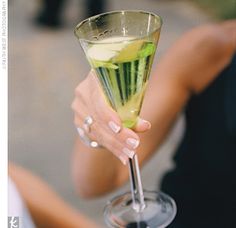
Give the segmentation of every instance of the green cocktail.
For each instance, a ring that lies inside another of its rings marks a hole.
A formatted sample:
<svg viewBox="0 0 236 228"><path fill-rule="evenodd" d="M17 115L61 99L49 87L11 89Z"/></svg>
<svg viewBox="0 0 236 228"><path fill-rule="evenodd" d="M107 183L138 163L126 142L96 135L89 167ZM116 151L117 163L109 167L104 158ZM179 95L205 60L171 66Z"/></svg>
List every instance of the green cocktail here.
<svg viewBox="0 0 236 228"><path fill-rule="evenodd" d="M87 50L87 57L91 65L96 72L104 92L110 104L117 112L122 121L122 122L125 127L132 128L136 123L140 112L145 90L150 72L152 63L156 48L156 46L153 42L146 40L135 39L135 37L114 37L112 38L108 38L94 44Z"/></svg>

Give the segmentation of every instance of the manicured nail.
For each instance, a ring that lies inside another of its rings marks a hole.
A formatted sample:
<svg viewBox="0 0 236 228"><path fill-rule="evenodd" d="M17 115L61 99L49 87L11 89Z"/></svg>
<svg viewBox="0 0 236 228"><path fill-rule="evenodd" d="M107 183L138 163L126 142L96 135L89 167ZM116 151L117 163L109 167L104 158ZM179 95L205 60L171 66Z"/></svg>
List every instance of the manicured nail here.
<svg viewBox="0 0 236 228"><path fill-rule="evenodd" d="M123 150L123 154L124 153L130 158L132 159L134 157L135 153L135 152L130 150L127 148L123 148L122 152Z"/></svg>
<svg viewBox="0 0 236 228"><path fill-rule="evenodd" d="M117 132L118 134L121 129L121 127L117 125L117 124L112 121L111 120L108 124L108 125L113 132L117 134Z"/></svg>
<svg viewBox="0 0 236 228"><path fill-rule="evenodd" d="M119 158L124 165L127 165L127 161L128 162L125 156L121 154L119 157Z"/></svg>
<svg viewBox="0 0 236 228"><path fill-rule="evenodd" d="M134 149L136 149L139 145L139 140L137 140L133 138L127 138L126 141L126 143L132 147Z"/></svg>
<svg viewBox="0 0 236 228"><path fill-rule="evenodd" d="M82 137L84 136L84 130L83 129L78 127L77 130L77 131L81 138Z"/></svg>
<svg viewBox="0 0 236 228"><path fill-rule="evenodd" d="M150 122L143 119L140 120L149 127L147 128L150 129L151 127L151 123Z"/></svg>

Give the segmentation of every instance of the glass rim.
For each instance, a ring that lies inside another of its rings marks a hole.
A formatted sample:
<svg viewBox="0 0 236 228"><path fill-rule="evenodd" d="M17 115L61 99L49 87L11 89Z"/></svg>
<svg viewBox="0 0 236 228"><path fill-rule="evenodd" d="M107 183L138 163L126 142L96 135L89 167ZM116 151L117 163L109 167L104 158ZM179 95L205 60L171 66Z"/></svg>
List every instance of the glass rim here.
<svg viewBox="0 0 236 228"><path fill-rule="evenodd" d="M82 40L88 43L96 44L101 42L97 40L92 40L94 41L85 38L81 38L77 35L76 31L77 32L81 26L90 21L102 16L114 14L123 14L128 12L129 13L140 13L147 14L159 19L160 25L152 31L151 31L149 35L145 35L137 37L132 38L134 39L129 39L128 41L140 40L141 39L151 35L152 34L161 29L161 27L163 23L162 17L152 12L143 10L117 10L113 11L109 11L99 14L89 17L83 20L77 24L74 30L74 35L80 40ZM112 42L103 42L103 44L109 44ZM120 43L120 41L115 41L111 43Z"/></svg>

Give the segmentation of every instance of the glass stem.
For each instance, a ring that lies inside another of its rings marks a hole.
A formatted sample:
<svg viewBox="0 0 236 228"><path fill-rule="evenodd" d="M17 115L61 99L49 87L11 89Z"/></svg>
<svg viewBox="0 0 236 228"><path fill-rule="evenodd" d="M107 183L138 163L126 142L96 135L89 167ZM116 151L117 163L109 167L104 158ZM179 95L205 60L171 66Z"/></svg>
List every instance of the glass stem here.
<svg viewBox="0 0 236 228"><path fill-rule="evenodd" d="M129 159L129 171L131 187L131 191L133 204L133 209L137 211L138 212L142 211L145 207L144 197L142 185L141 179L139 166L137 154L134 155L133 159Z"/></svg>

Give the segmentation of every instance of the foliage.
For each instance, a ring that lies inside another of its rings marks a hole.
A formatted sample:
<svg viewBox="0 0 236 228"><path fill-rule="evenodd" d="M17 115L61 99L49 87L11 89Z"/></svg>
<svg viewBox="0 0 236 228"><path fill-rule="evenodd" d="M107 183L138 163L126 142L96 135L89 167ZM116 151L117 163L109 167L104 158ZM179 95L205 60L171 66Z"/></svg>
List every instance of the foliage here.
<svg viewBox="0 0 236 228"><path fill-rule="evenodd" d="M200 7L204 9L210 13L214 16L220 19L225 19L236 18L236 0L190 0L192 1L199 5Z"/></svg>

